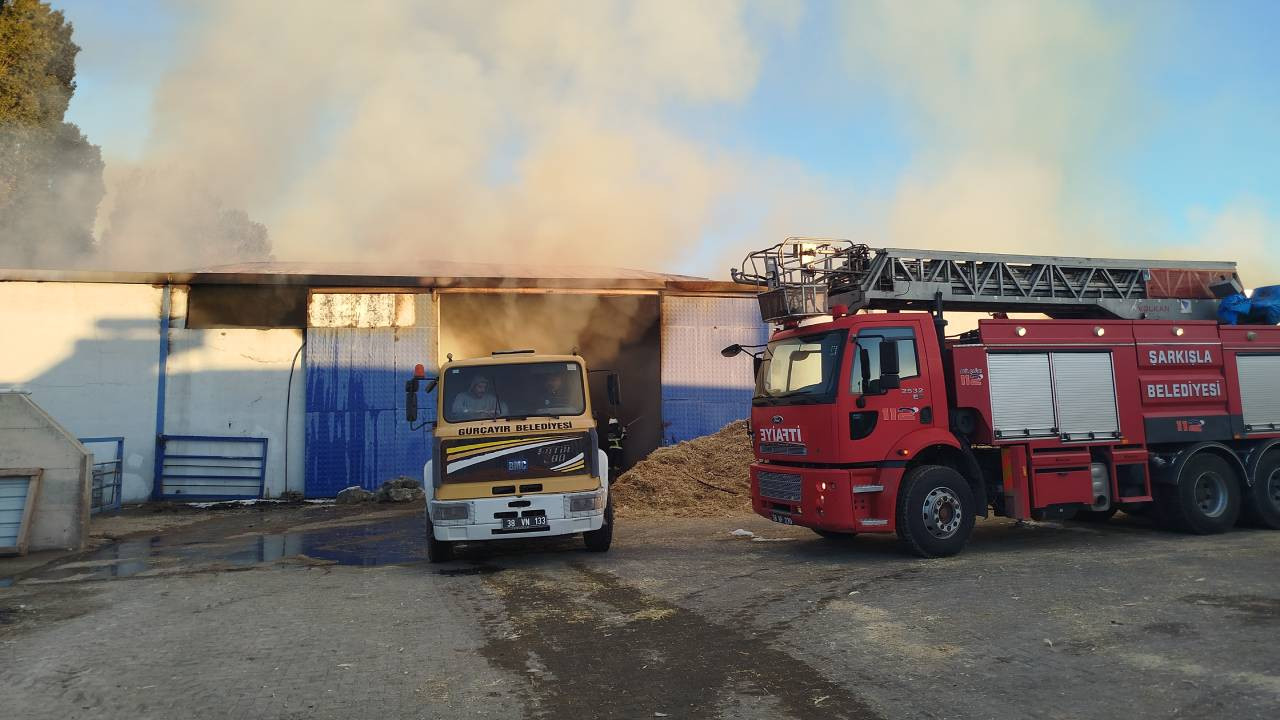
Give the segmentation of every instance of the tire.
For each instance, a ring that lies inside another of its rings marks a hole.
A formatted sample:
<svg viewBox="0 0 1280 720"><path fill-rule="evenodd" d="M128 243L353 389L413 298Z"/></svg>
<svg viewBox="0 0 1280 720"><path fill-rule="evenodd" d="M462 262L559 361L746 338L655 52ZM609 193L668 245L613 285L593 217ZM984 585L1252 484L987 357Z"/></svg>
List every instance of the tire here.
<svg viewBox="0 0 1280 720"><path fill-rule="evenodd" d="M1244 518L1252 525L1273 529L1280 529L1280 450L1273 450L1262 458L1254 474L1253 484L1245 495L1243 511Z"/></svg>
<svg viewBox="0 0 1280 720"><path fill-rule="evenodd" d="M912 469L905 475L899 492L896 515L898 537L912 553L924 558L951 556L961 551L972 533L975 520L974 500L968 483L960 473L949 467L934 465L922 465Z"/></svg>
<svg viewBox="0 0 1280 720"><path fill-rule="evenodd" d="M1114 505L1103 511L1082 510L1076 513L1074 519L1079 521L1094 522L1105 522L1111 519L1117 513L1117 509Z"/></svg>
<svg viewBox="0 0 1280 720"><path fill-rule="evenodd" d="M1196 534L1215 534L1224 532L1232 527L1238 518L1242 501L1239 477L1235 470L1225 459L1208 452L1201 452L1189 459L1183 466L1175 485L1160 484L1155 487L1155 499L1161 522L1166 528Z"/></svg>
<svg viewBox="0 0 1280 720"><path fill-rule="evenodd" d="M425 526L428 563L438 563L447 562L453 559L454 555L454 543L449 541L444 541L438 540L434 537L433 526L432 522L428 519Z"/></svg>
<svg viewBox="0 0 1280 720"><path fill-rule="evenodd" d="M820 529L815 528L811 528L816 534L827 540L834 541L846 541L856 537L856 532L839 532Z"/></svg>
<svg viewBox="0 0 1280 720"><path fill-rule="evenodd" d="M600 553L607 552L611 547L614 525L614 514L611 496L607 501L604 516L604 522L599 530L583 532L584 542L588 551Z"/></svg>

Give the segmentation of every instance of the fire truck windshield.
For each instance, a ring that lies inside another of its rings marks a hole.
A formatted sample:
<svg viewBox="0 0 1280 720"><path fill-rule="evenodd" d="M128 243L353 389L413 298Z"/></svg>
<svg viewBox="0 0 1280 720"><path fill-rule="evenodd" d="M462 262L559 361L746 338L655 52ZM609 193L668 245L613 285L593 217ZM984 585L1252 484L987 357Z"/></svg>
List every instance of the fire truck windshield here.
<svg viewBox="0 0 1280 720"><path fill-rule="evenodd" d="M832 402L838 386L837 382L847 331L838 330L818 334L789 338L769 343L757 376L754 405L815 404Z"/></svg>
<svg viewBox="0 0 1280 720"><path fill-rule="evenodd" d="M585 412L584 385L581 367L575 362L539 362L529 363L451 367L444 375L442 386L444 417L449 422L537 417L577 416Z"/></svg>

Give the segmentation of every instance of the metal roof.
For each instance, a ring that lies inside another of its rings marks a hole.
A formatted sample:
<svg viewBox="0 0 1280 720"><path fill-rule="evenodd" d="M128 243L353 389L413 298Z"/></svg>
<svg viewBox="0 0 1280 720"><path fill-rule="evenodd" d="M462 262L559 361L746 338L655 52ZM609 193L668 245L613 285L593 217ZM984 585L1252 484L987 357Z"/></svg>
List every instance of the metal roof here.
<svg viewBox="0 0 1280 720"><path fill-rule="evenodd" d="M0 281L145 284L276 285L304 285L312 287L386 288L559 289L608 290L634 289L647 290L673 290L698 293L755 293L755 287L699 277L631 269L580 265L532 265L422 260L407 262L330 263L318 262L256 262L214 266L190 270L162 272L79 269L0 269Z"/></svg>

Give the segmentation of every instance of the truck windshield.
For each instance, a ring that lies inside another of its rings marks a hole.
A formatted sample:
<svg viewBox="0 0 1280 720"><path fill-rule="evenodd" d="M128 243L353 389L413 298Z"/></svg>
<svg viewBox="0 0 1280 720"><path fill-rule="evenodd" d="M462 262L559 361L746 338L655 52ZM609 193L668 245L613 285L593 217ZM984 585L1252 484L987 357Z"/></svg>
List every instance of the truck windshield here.
<svg viewBox="0 0 1280 720"><path fill-rule="evenodd" d="M847 330L838 330L813 335L790 338L769 343L757 376L754 404L761 405L803 404L829 403L834 400Z"/></svg>
<svg viewBox="0 0 1280 720"><path fill-rule="evenodd" d="M581 415L585 410L583 375L579 364L572 362L538 362L532 363L454 367L446 371L442 385L444 418L450 422L463 422L475 420L570 416Z"/></svg>

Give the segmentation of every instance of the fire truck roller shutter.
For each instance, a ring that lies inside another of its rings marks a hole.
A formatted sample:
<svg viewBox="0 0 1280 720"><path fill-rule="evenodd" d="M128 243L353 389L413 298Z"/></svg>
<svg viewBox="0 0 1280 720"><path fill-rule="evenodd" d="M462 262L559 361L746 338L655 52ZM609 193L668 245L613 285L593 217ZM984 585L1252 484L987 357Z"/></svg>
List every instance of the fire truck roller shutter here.
<svg viewBox="0 0 1280 720"><path fill-rule="evenodd" d="M1255 432L1280 429L1280 383L1276 382L1280 375L1280 354L1268 355L1240 355L1236 357L1243 411L1243 419L1246 431Z"/></svg>
<svg viewBox="0 0 1280 720"><path fill-rule="evenodd" d="M1049 437L1056 434L1050 363L1048 353L991 353L988 358L989 382L992 411L992 423L997 439L1036 437Z"/></svg>
<svg viewBox="0 0 1280 720"><path fill-rule="evenodd" d="M1064 440L1077 440L1119 437L1119 427L1111 352L1055 352L1051 357L1059 433Z"/></svg>

